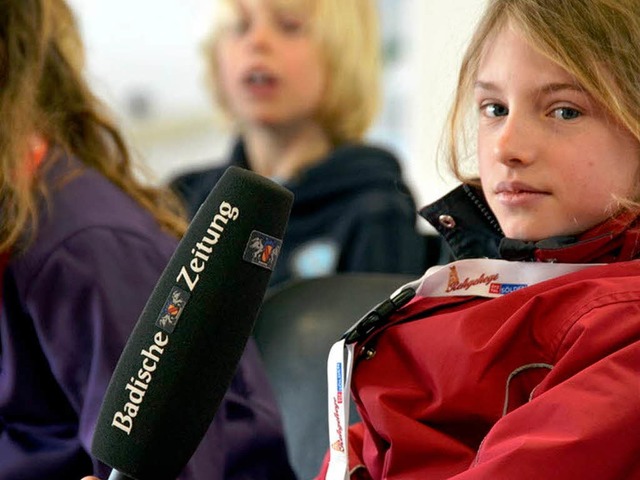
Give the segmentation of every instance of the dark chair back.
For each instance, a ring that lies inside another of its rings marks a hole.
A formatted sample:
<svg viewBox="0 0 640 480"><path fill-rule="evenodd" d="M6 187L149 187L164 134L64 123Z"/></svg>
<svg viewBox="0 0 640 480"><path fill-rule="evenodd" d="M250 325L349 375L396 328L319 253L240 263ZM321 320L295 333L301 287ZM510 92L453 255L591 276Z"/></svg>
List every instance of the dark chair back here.
<svg viewBox="0 0 640 480"><path fill-rule="evenodd" d="M292 465L301 480L312 479L318 472L323 458L328 448L327 401L327 385L326 362L330 348L348 328L372 308L389 297L397 288L417 278L413 276L393 274L357 274L353 273L291 282L268 293L256 323L254 334L282 412L285 432ZM351 424L357 419L357 413L352 406Z"/></svg>

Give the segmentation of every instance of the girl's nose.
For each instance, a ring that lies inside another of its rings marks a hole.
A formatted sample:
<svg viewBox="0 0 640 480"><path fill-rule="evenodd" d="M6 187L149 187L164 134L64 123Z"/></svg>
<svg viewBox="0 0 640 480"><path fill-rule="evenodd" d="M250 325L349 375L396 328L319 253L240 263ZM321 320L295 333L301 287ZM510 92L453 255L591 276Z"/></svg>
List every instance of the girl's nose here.
<svg viewBox="0 0 640 480"><path fill-rule="evenodd" d="M522 116L510 112L506 119L499 129L496 134L494 145L493 152L497 161L509 166L525 165L529 164L535 160L540 141L539 134L536 132L535 123Z"/></svg>

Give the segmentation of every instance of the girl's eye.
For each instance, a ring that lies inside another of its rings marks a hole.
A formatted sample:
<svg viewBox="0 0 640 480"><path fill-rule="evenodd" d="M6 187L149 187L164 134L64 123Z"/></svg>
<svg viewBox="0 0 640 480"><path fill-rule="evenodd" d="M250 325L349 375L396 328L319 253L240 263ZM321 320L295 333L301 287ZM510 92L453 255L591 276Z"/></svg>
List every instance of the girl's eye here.
<svg viewBox="0 0 640 480"><path fill-rule="evenodd" d="M480 108L481 113L487 117L491 118L500 117L508 115L508 108L500 104L493 103L489 104L483 105Z"/></svg>
<svg viewBox="0 0 640 480"><path fill-rule="evenodd" d="M572 120L581 117L582 113L576 109L568 107L562 107L554 109L551 113L551 116L556 119L561 120Z"/></svg>

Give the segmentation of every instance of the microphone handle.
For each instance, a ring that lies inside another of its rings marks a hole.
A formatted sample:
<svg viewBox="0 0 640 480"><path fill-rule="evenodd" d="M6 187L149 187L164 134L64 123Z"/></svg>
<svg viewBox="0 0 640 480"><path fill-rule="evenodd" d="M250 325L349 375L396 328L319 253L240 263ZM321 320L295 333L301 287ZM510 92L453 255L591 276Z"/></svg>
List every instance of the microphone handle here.
<svg viewBox="0 0 640 480"><path fill-rule="evenodd" d="M120 472L115 469L113 469L110 475L107 480L136 480Z"/></svg>

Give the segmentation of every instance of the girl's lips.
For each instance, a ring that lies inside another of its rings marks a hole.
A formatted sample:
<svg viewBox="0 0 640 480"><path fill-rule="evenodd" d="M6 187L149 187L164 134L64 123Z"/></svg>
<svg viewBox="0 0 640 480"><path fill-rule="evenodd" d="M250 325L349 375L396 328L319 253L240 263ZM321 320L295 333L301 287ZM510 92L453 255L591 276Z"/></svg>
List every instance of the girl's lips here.
<svg viewBox="0 0 640 480"><path fill-rule="evenodd" d="M494 193L499 202L505 205L514 206L522 206L539 200L551 194L550 193L520 182L500 182L494 190Z"/></svg>
<svg viewBox="0 0 640 480"><path fill-rule="evenodd" d="M495 194L508 193L545 193L545 192L522 182L500 182L495 189Z"/></svg>

